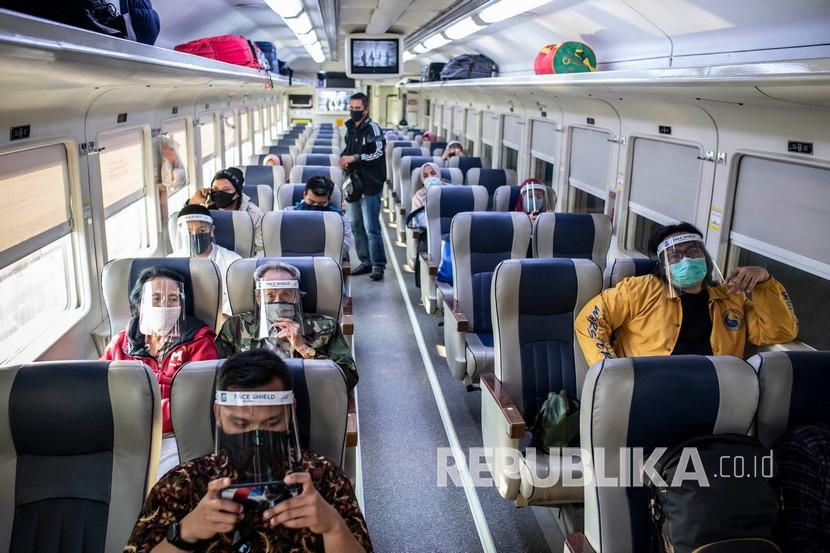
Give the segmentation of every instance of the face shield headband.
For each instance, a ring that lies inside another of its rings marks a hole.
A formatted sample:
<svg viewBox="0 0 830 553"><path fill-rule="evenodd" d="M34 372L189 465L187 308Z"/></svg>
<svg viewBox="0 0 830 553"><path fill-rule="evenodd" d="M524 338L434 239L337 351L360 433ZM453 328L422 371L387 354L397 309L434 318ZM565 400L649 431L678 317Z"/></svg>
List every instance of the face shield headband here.
<svg viewBox="0 0 830 553"><path fill-rule="evenodd" d="M522 187L521 191L522 201L522 206L525 213L541 212L547 210L547 190L545 186L540 183L528 183ZM537 194L537 192L541 192L541 194Z"/></svg>
<svg viewBox="0 0 830 553"><path fill-rule="evenodd" d="M213 219L209 216L200 214L193 214L181 216L177 220L179 240L179 244L187 251L189 257L201 256L209 253L213 239L212 234ZM208 226L201 224L205 222Z"/></svg>
<svg viewBox="0 0 830 553"><path fill-rule="evenodd" d="M685 290L696 287L703 282L704 287L717 285L723 282L722 274L707 252L701 236L693 233L686 233L671 236L662 241L657 247L657 251L663 273L671 285L667 287L669 298L675 298Z"/></svg>
<svg viewBox="0 0 830 553"><path fill-rule="evenodd" d="M149 280L143 284L139 312L139 331L146 336L154 336L166 338L168 342L181 335L184 319L184 293L182 283L166 278L157 278Z"/></svg>
<svg viewBox="0 0 830 553"><path fill-rule="evenodd" d="M259 320L259 328L258 339L276 338L280 330L279 319L287 319L302 324L303 318L301 296L298 280L287 279L285 280L257 280L256 285L256 291L258 300Z"/></svg>
<svg viewBox="0 0 830 553"><path fill-rule="evenodd" d="M270 482L282 478L299 464L301 453L294 406L295 399L292 391L274 391L264 390L243 391L218 390L215 396L218 420L216 435L215 452L224 451L240 478L251 483Z"/></svg>

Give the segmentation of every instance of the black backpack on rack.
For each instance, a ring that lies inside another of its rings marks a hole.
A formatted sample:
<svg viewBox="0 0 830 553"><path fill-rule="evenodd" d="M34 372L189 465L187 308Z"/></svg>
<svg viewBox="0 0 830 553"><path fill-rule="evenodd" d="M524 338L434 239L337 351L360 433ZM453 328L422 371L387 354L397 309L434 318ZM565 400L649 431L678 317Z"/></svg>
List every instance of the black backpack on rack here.
<svg viewBox="0 0 830 553"><path fill-rule="evenodd" d="M441 80L473 79L478 78L488 78L498 75L498 67L496 63L488 57L483 55L465 54L453 58L449 60L441 71L440 76Z"/></svg>
<svg viewBox="0 0 830 553"><path fill-rule="evenodd" d="M437 81L441 80L441 73L446 64L439 62L432 62L423 66L421 76L421 82L426 82Z"/></svg>

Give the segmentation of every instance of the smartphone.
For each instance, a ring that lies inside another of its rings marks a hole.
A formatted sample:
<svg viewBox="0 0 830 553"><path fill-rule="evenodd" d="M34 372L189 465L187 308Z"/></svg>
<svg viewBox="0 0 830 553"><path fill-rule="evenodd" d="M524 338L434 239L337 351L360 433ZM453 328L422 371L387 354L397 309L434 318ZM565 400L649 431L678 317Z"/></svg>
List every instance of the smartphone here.
<svg viewBox="0 0 830 553"><path fill-rule="evenodd" d="M304 487L300 484L286 484L282 481L269 481L269 482L233 484L220 492L220 497L244 505L246 509L260 512L272 507L283 501L299 495Z"/></svg>

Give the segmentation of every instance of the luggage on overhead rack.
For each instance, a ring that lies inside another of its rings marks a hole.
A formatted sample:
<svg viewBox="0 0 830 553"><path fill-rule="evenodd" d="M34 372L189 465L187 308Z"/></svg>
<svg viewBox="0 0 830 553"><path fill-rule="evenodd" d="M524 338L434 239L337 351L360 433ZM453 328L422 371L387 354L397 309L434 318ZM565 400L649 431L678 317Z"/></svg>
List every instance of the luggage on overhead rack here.
<svg viewBox="0 0 830 553"><path fill-rule="evenodd" d="M256 53L251 44L245 37L237 35L221 35L219 36L203 38L175 46L174 50L233 64L258 69L262 68Z"/></svg>
<svg viewBox="0 0 830 553"><path fill-rule="evenodd" d="M569 41L547 45L541 49L534 62L534 74L558 74L588 72L596 71L596 57L591 48L584 43Z"/></svg>
<svg viewBox="0 0 830 553"><path fill-rule="evenodd" d="M437 81L441 80L441 72L446 64L439 62L431 62L433 63L425 64L423 67L421 75L421 82L426 82Z"/></svg>
<svg viewBox="0 0 830 553"><path fill-rule="evenodd" d="M498 66L493 60L486 56L473 54L465 54L453 58L449 60L441 71L440 76L441 80L448 80L486 78L492 77L498 75Z"/></svg>
<svg viewBox="0 0 830 553"><path fill-rule="evenodd" d="M268 63L269 70L275 73L278 72L278 51L273 42L263 41L256 41L254 43L263 53Z"/></svg>

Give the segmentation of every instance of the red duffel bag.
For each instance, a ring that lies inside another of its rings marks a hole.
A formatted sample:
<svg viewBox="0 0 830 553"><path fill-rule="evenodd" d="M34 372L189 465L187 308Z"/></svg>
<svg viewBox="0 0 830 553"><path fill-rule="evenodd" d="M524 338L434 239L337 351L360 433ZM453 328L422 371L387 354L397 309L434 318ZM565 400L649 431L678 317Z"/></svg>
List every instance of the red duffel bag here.
<svg viewBox="0 0 830 553"><path fill-rule="evenodd" d="M175 46L175 50L237 65L261 69L259 61L249 42L245 37L237 35L223 35L214 37L203 38Z"/></svg>
<svg viewBox="0 0 830 553"><path fill-rule="evenodd" d="M593 72L596 68L596 58L594 52L584 43L570 41L547 45L541 49L534 62L534 74L556 74L586 72Z"/></svg>

